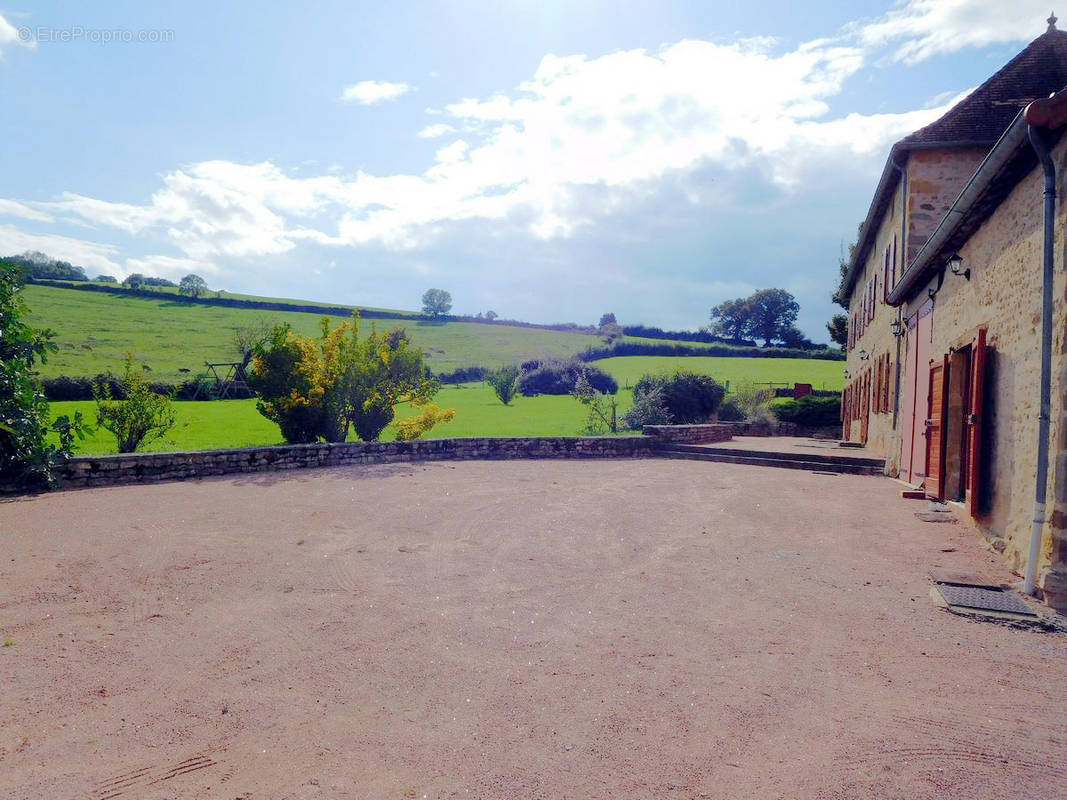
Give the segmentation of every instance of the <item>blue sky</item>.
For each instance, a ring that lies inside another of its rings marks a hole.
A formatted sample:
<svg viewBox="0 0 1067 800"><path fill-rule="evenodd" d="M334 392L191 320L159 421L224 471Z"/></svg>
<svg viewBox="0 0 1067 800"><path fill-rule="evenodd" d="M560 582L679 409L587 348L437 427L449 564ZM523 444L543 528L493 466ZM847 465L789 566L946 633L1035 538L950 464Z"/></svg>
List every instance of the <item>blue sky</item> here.
<svg viewBox="0 0 1067 800"><path fill-rule="evenodd" d="M254 3L59 3L0 0L0 131L0 255L36 249L118 278L135 271L175 278L193 271L226 290L414 309L426 287L448 288L458 313L492 310L508 318L589 324L610 309L623 321L692 329L706 324L711 306L761 287L782 286L798 296L803 331L823 342L839 252L861 222L891 142L934 119L1045 29L1046 2L964 0L832 3L586 2L313 3L269 9Z"/></svg>

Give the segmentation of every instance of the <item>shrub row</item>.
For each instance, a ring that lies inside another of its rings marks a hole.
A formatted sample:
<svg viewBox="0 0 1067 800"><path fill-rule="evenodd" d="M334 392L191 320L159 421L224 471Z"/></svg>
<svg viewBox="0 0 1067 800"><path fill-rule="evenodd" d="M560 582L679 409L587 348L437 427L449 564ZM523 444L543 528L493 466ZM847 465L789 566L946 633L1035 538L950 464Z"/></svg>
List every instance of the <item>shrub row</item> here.
<svg viewBox="0 0 1067 800"><path fill-rule="evenodd" d="M840 421L841 398L840 394L830 397L812 395L797 399L789 399L776 404L771 408L780 421L791 422L801 427L830 427L838 425Z"/></svg>
<svg viewBox="0 0 1067 800"><path fill-rule="evenodd" d="M72 377L64 376L42 379L42 385L46 398L51 401L94 400L93 385L107 386L114 399L125 399L120 379L116 376L108 373L89 377ZM199 378L195 378L184 382L153 382L148 385L155 394L166 394L180 400L217 400L216 381ZM230 398L249 398L254 396L250 390L231 391Z"/></svg>
<svg viewBox="0 0 1067 800"><path fill-rule="evenodd" d="M752 347L757 346L757 342L749 340L734 341L723 337L712 334L706 330L692 331L667 331L657 327L638 324L636 325L623 325L622 329L625 335L646 338L660 339L689 342L718 343Z"/></svg>
<svg viewBox="0 0 1067 800"><path fill-rule="evenodd" d="M658 395L664 409L669 413L671 424L697 424L709 421L718 410L725 396L725 389L710 376L682 370L678 370L670 374L644 375L637 382L634 387L635 402L651 395Z"/></svg>
<svg viewBox="0 0 1067 800"><path fill-rule="evenodd" d="M616 394L619 386L613 377L601 369L587 365L576 359L535 359L521 363L518 391L525 396L532 396L542 394L568 394L573 391L579 377L583 372L593 388L605 394Z"/></svg>
<svg viewBox="0 0 1067 800"><path fill-rule="evenodd" d="M777 398L793 398L795 389L792 387L778 387L774 389L774 396ZM821 397L838 397L841 393L840 391L819 389L813 389L811 395Z"/></svg>
<svg viewBox="0 0 1067 800"><path fill-rule="evenodd" d="M467 367L460 367L448 372L441 373L433 375L441 384L455 384L480 381L486 380L489 372L489 368L478 366L471 366Z"/></svg>
<svg viewBox="0 0 1067 800"><path fill-rule="evenodd" d="M781 347L748 347L724 344L700 346L637 343L624 340L611 346L603 347L592 347L576 356L585 362L620 356L693 356L716 357L768 357L806 359L815 358L845 361L845 354L837 348L824 348L812 350Z"/></svg>

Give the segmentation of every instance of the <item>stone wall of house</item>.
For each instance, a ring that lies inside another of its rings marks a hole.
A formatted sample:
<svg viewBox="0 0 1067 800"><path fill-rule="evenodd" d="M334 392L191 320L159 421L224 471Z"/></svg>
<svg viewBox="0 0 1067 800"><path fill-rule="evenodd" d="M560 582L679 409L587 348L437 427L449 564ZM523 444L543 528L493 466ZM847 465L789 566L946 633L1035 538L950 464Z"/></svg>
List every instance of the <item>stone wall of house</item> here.
<svg viewBox="0 0 1067 800"><path fill-rule="evenodd" d="M901 426L898 387L901 377L905 343L902 337L893 336L890 325L898 315L897 310L884 303L886 282L892 288L900 278L905 268L936 228L986 154L987 148L950 148L912 151L906 164L907 180L899 183L883 218L851 298L849 317L851 322L863 306L865 285L875 284L875 316L866 325L863 333L857 336L847 354L848 386L853 388L854 397L862 391L866 394L869 409L866 445L871 454L886 458L886 473L894 476L899 471ZM882 380L888 379L889 406L883 408L873 401L874 373L881 357L886 357ZM861 442L861 422L855 421L850 427L848 440Z"/></svg>
<svg viewBox="0 0 1067 800"><path fill-rule="evenodd" d="M896 391L896 366L900 360L899 339L892 335L890 324L897 316L897 310L885 303L886 263L887 249L889 256L889 280L900 276L903 264L902 220L904 195L904 184L898 184L892 200L881 221L871 249L866 258L851 298L849 314L850 326L863 309L865 287L872 283L876 285L874 316L854 338L847 354L845 366L848 372L847 384L855 400L864 386L868 396L874 388L873 371L881 356L889 354L889 373L894 378L889 390L891 399ZM872 455L886 458L889 474L896 474L899 452L899 443L891 402L889 411L878 410L869 400L870 408L866 445ZM848 441L858 442L862 441L860 421L854 421L849 427Z"/></svg>
<svg viewBox="0 0 1067 800"><path fill-rule="evenodd" d="M1036 167L959 250L965 268L971 269L970 280L947 273L934 301L932 357L936 360L969 343L979 325L987 328L987 369L983 423L982 501L977 523L1012 568L1022 572L1028 555L1035 484L1039 403L1042 242L1042 171ZM1054 150L1060 181L1056 221L1053 364L1052 369L1051 466L1048 506L1052 519L1045 529L1041 565L1051 595L1058 580L1067 603L1067 425L1064 415L1067 407L1067 280L1064 273L1064 175L1067 170L1067 139ZM917 290L907 313L912 315L937 285L936 279Z"/></svg>
<svg viewBox="0 0 1067 800"><path fill-rule="evenodd" d="M319 467L432 460L481 460L488 459L645 457L654 455L657 439L643 436L605 437L460 438L401 442L365 442L337 444L310 444L224 450L76 457L63 466L59 482L62 488L87 487L187 479L238 473Z"/></svg>
<svg viewBox="0 0 1067 800"><path fill-rule="evenodd" d="M909 156L907 165L908 177L908 206L907 263L911 262L936 228L989 151L988 147L972 148L932 149L913 151Z"/></svg>

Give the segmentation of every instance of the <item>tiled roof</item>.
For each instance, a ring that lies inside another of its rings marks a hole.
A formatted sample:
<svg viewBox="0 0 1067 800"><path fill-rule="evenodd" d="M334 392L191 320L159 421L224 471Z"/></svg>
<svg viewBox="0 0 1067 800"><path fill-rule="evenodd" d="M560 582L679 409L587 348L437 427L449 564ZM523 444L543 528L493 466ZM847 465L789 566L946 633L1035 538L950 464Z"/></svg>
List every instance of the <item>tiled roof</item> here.
<svg viewBox="0 0 1067 800"><path fill-rule="evenodd" d="M861 227L845 282L850 292L872 245L878 222L886 208L899 176L893 161L915 149L961 146L994 146L1021 110L1034 100L1047 97L1067 86L1067 32L1056 29L1054 16L1049 19L1049 28L1002 68L935 122L903 138L892 147L865 221Z"/></svg>
<svg viewBox="0 0 1067 800"><path fill-rule="evenodd" d="M1067 85L1067 33L1050 26L1049 30L1032 42L1012 60L938 120L904 138L899 144L904 147L959 143L995 143L1022 109L1033 100L1046 97Z"/></svg>

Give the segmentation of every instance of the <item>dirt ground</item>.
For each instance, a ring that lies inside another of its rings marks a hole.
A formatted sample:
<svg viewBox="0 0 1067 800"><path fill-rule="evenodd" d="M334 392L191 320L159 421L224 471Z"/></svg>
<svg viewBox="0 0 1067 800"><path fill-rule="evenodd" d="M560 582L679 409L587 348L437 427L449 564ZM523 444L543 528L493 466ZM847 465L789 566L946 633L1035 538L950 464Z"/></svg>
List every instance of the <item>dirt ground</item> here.
<svg viewBox="0 0 1067 800"><path fill-rule="evenodd" d="M20 798L249 798L937 798L1064 797L1067 788L1067 637L967 620L934 606L926 572L936 565L1010 579L965 526L918 522L916 502L899 500L899 486L889 480L691 461L615 460L439 463L321 470L66 492L0 504L0 796Z"/></svg>

